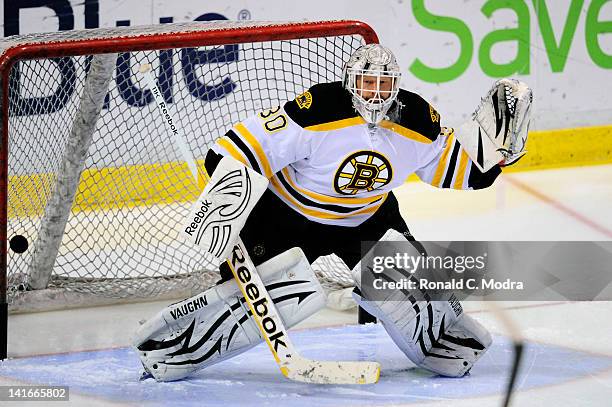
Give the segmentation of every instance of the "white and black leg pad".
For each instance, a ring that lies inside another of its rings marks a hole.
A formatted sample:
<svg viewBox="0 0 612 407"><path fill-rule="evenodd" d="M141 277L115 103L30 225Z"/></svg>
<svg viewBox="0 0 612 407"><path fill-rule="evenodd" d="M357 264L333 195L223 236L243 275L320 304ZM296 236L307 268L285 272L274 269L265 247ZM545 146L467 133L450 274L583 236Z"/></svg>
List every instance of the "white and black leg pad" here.
<svg viewBox="0 0 612 407"><path fill-rule="evenodd" d="M415 298L428 298L426 292L413 293L404 289L395 291L387 298L369 301L354 292L354 298L361 307L379 319L390 336L396 344L410 360L418 366L445 376L456 377L463 376L486 351L493 342L488 331L474 319L464 313L460 303L452 293L443 301L418 300ZM407 241L400 233L389 230L381 240ZM393 270L384 271L391 280L398 281L404 276ZM360 272L360 263L353 271L356 278Z"/></svg>
<svg viewBox="0 0 612 407"><path fill-rule="evenodd" d="M230 156L226 156L221 159L204 190L192 206L186 224L180 232L188 241L203 248L222 261L228 258L251 211L266 189L269 182L266 177L249 168Z"/></svg>
<svg viewBox="0 0 612 407"><path fill-rule="evenodd" d="M259 330L235 281L231 280L211 288L196 296L169 306L140 326L135 335L133 343L146 371L158 381L168 381L181 379L193 372L232 357L245 351L262 342ZM325 294L301 249L293 248L256 267L286 326L290 328L325 306ZM265 304L254 304L256 310Z"/></svg>

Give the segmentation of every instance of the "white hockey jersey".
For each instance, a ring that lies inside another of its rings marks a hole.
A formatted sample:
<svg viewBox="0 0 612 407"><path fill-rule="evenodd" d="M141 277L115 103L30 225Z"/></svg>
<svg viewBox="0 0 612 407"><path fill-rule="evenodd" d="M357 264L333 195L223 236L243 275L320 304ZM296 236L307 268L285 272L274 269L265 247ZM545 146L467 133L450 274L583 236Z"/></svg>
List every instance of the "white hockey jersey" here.
<svg viewBox="0 0 612 407"><path fill-rule="evenodd" d="M485 174L479 171L455 139L452 129L440 128L440 116L429 104L416 94L401 89L398 99L388 114L389 118L376 125L367 124L353 108L350 95L339 82L316 85L283 106L264 111L237 124L225 135L217 140L212 150L223 155L230 155L270 179L270 188L281 200L308 219L321 223L346 226L356 226L368 219L384 202L389 191L403 184L410 174L416 173L420 179L437 187L463 189L488 187L501 171L497 166Z"/></svg>

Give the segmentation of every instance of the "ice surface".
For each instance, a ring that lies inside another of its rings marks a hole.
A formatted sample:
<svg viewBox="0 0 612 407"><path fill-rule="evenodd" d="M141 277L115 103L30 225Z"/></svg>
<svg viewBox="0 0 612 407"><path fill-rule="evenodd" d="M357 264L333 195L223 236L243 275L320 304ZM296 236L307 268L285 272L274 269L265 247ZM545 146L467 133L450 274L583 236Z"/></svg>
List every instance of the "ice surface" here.
<svg viewBox="0 0 612 407"><path fill-rule="evenodd" d="M135 352L127 348L7 360L0 365L0 375L34 383L69 386L71 392L116 402L141 404L195 406L204 404L208 406L257 406L278 404L299 406L383 405L417 403L424 401L449 401L455 399L474 398L502 394L505 388L513 356L511 343L506 337L496 336L492 347L465 378L443 378L415 367L390 340L381 325L349 326L311 329L292 332L292 338L305 356L313 358L343 360L377 360L383 365L379 384L360 386L313 385L288 381L282 376L265 346L261 345L235 358L203 370L184 380L170 383L158 383L151 379L139 381L141 367ZM612 357L600 356L550 345L528 343L517 384L521 391L559 384L594 375L612 368Z"/></svg>

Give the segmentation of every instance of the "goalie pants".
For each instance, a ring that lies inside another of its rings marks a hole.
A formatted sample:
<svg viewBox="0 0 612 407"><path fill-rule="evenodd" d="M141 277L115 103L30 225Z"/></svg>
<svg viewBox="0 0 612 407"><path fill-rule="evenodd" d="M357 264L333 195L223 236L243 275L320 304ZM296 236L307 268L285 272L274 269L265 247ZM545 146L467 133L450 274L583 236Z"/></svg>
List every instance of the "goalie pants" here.
<svg viewBox="0 0 612 407"><path fill-rule="evenodd" d="M362 242L377 241L390 229L394 229L411 241L415 241L404 220L400 215L398 202L392 191L378 210L366 221L355 227L328 225L312 221L291 209L270 190L267 189L252 211L240 235L255 265L259 264L293 247L301 247L311 265L318 257L333 253L342 259L351 270L361 259ZM211 175L222 157L209 149L205 162L207 172ZM232 279L232 273L224 262L221 267L222 282Z"/></svg>

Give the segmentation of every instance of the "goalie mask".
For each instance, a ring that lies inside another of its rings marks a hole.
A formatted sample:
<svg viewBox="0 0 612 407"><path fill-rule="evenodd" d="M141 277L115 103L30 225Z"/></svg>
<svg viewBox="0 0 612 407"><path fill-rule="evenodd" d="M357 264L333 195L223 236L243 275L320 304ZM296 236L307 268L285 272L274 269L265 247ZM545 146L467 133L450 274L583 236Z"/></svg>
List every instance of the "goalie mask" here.
<svg viewBox="0 0 612 407"><path fill-rule="evenodd" d="M399 91L400 69L395 57L389 49L379 44L368 44L357 49L343 68L344 86L351 94L354 108L369 123L376 124L385 118L386 114L397 97Z"/></svg>

